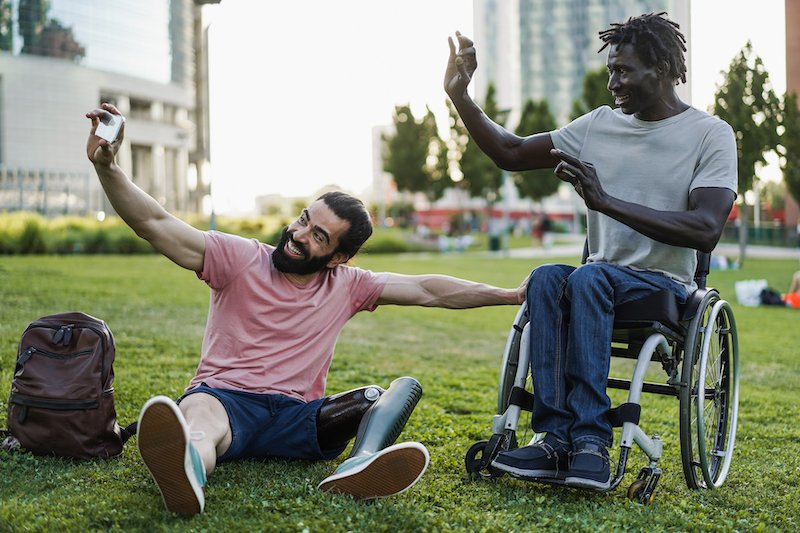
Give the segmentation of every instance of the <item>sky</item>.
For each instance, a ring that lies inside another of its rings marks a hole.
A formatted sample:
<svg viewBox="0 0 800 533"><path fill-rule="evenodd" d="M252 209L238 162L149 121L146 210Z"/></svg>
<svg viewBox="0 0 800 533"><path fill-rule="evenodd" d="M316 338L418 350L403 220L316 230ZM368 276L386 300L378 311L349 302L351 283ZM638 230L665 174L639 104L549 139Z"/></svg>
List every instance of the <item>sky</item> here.
<svg viewBox="0 0 800 533"><path fill-rule="evenodd" d="M254 209L254 197L274 193L286 197L309 196L325 185L335 184L360 196L371 184L373 171L372 132L374 126L391 124L394 106L410 104L416 117L424 114L426 105L434 111L442 128L446 119L445 94L441 84L449 51L446 39L458 30L469 36L472 32L472 2L467 0L406 0L400 2L381 0L293 0L289 3L258 0L224 0L221 4L204 8L209 25L210 50L209 54L212 194L216 213L245 215ZM764 62L777 93L785 92L784 0L761 0L756 10L750 0L692 0L691 50L692 104L705 111L711 103L721 75L748 39ZM480 70L480 42L476 44Z"/></svg>

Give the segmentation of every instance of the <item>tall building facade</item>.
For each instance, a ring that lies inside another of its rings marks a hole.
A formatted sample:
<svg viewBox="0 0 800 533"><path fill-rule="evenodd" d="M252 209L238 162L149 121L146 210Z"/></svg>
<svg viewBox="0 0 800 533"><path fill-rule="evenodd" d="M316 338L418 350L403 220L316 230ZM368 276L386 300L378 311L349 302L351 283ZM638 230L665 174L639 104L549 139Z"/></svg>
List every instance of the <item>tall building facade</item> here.
<svg viewBox="0 0 800 533"><path fill-rule="evenodd" d="M800 95L800 0L785 0L785 27L786 49L786 90ZM800 245L800 210L797 204L790 195L786 195L786 225L796 227L798 241Z"/></svg>
<svg viewBox="0 0 800 533"><path fill-rule="evenodd" d="M514 124L514 119L528 100L546 100L558 123L563 125L568 121L574 100L579 99L585 74L606 64L606 53L596 53L602 44L598 37L599 31L606 29L613 22L622 22L633 16L645 13L666 11L671 19L679 23L682 31L688 40L690 25L689 0L474 0L474 38L478 52L479 67L475 81L475 96L482 103L489 83L494 83L499 107L511 110L508 122ZM690 101L690 87L685 84L679 87L679 93L685 101Z"/></svg>
<svg viewBox="0 0 800 533"><path fill-rule="evenodd" d="M0 0L0 210L37 210L46 214L81 214L111 211L84 151L90 122L83 115L103 102L114 103L127 118L124 143L118 161L134 182L170 210L183 213L200 212L208 199L210 185L204 177L209 164L206 43L201 4L214 2L198 0Z"/></svg>

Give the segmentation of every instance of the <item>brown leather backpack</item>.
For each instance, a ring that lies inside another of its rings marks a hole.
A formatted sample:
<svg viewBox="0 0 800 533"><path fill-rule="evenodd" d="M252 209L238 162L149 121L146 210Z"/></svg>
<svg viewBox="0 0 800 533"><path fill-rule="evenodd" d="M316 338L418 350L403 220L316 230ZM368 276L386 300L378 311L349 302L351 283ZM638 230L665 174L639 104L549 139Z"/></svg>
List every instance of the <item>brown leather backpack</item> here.
<svg viewBox="0 0 800 533"><path fill-rule="evenodd" d="M52 455L82 459L115 457L121 454L124 442L135 432L135 423L123 430L117 422L113 393L115 345L111 332L104 321L80 312L69 312L42 317L30 324L21 336L9 401L7 424L11 436L4 445L13 447L15 438L22 448L39 455Z"/></svg>

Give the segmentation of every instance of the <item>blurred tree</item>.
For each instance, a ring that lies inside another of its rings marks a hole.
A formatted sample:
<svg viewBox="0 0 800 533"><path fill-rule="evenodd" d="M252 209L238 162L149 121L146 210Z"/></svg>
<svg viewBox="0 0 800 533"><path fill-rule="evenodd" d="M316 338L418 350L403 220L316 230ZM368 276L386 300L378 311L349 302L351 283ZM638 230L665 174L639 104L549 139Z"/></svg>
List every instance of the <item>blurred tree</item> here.
<svg viewBox="0 0 800 533"><path fill-rule="evenodd" d="M19 32L23 40L23 44L22 53L30 53L29 50L37 45L47 22L47 17L50 7L50 0L19 0L18 11L18 20Z"/></svg>
<svg viewBox="0 0 800 533"><path fill-rule="evenodd" d="M721 86L719 86L715 95L714 114L727 122L733 129L736 136L738 163L738 190L741 200L739 223L739 265L743 264L745 258L749 223L749 207L744 193L752 190L758 167L766 163L764 154L776 149L779 141L778 130L779 101L771 86L768 74L760 57L753 54L752 45L750 40L732 61Z"/></svg>
<svg viewBox="0 0 800 533"><path fill-rule="evenodd" d="M28 49L28 53L36 55L65 59L76 62L85 56L85 48L78 43L73 36L72 29L64 27L56 19L51 19L44 28L36 44L32 46Z"/></svg>
<svg viewBox="0 0 800 533"><path fill-rule="evenodd" d="M608 89L608 68L604 65L595 70L589 71L584 76L581 97L573 102L570 120L573 120L603 105L614 107L614 99L611 93Z"/></svg>
<svg viewBox="0 0 800 533"><path fill-rule="evenodd" d="M553 173L553 169L542 169L515 173L511 176L522 197L527 197L537 201L556 192L561 182ZM516 135L525 136L542 132L550 132L557 128L556 121L546 100L538 102L528 100L523 109L518 126L515 131Z"/></svg>
<svg viewBox="0 0 800 533"><path fill-rule="evenodd" d="M23 38L22 53L43 56L67 59L73 61L78 61L85 56L85 48L76 41L71 28L65 27L57 19L49 19L50 0L20 0L18 8L19 31Z"/></svg>
<svg viewBox="0 0 800 533"><path fill-rule="evenodd" d="M0 51L13 51L12 19L12 10L10 0L0 0Z"/></svg>
<svg viewBox="0 0 800 533"><path fill-rule="evenodd" d="M434 113L428 108L424 118L416 120L409 105L396 106L393 116L394 134L382 134L383 148L383 169L392 175L399 191L422 192L431 203L439 198L450 183L449 176L446 171L446 163L441 163L440 158L445 157L444 143L439 139Z"/></svg>
<svg viewBox="0 0 800 533"><path fill-rule="evenodd" d="M781 135L779 151L781 158L781 167L787 190L798 204L800 204L800 111L798 107L798 95L794 92L787 92L783 98L781 114Z"/></svg>

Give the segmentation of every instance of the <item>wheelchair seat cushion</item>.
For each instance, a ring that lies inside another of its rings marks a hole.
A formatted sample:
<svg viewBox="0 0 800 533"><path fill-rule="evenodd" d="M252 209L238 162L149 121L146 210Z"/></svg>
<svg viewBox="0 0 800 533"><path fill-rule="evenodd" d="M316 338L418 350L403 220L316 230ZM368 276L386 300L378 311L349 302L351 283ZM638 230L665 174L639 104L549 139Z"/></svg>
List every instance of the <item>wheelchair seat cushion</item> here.
<svg viewBox="0 0 800 533"><path fill-rule="evenodd" d="M646 327L656 321L676 330L680 329L679 323L681 318L682 305L678 301L678 297L668 290L660 290L640 299L625 303L615 307L615 327L633 328L638 327Z"/></svg>

